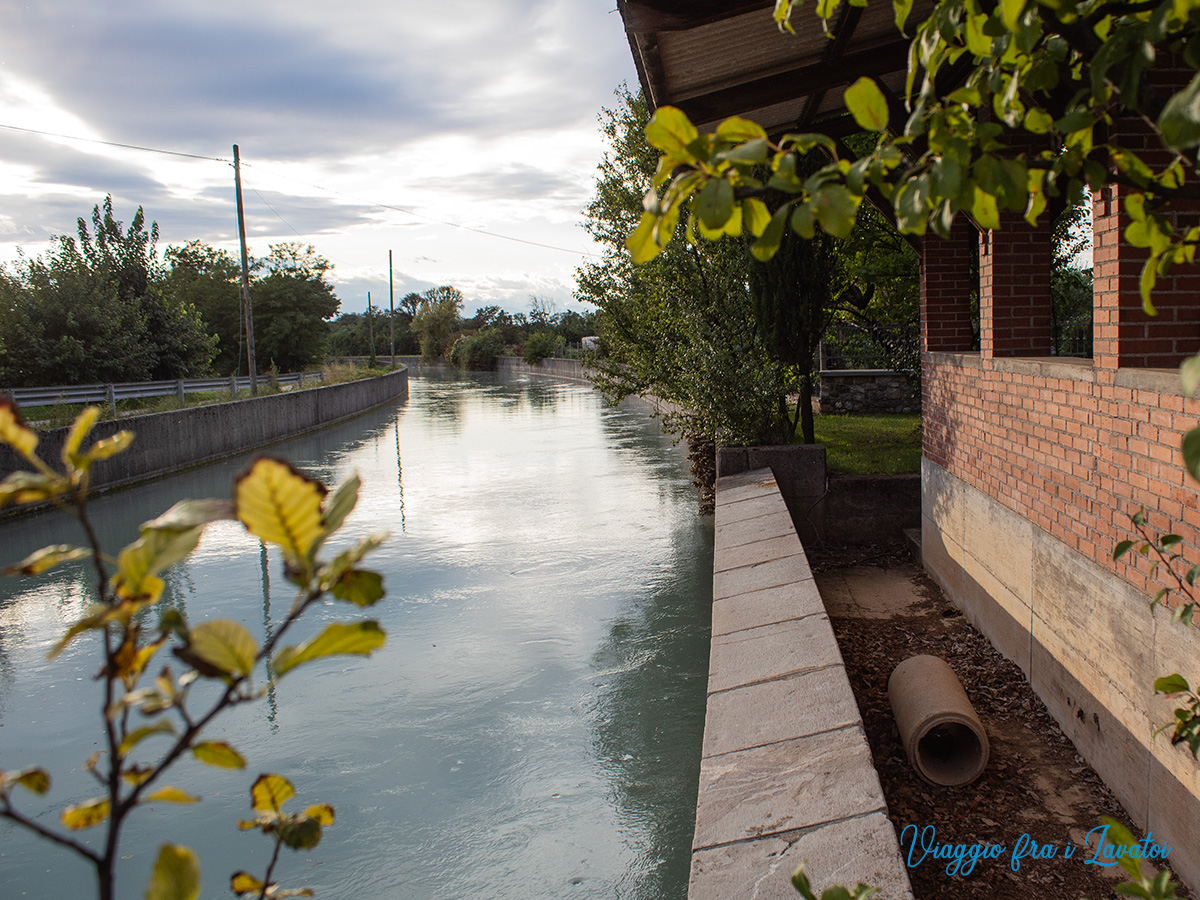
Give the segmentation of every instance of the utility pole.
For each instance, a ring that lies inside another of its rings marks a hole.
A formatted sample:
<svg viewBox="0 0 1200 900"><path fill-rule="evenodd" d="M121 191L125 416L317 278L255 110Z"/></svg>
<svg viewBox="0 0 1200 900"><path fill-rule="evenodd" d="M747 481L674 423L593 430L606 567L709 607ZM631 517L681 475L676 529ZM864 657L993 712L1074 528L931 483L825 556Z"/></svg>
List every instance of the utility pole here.
<svg viewBox="0 0 1200 900"><path fill-rule="evenodd" d="M233 144L237 216L239 233L242 273L242 285L248 368L251 381L251 396L257 396L257 375L254 340L253 316L248 273L248 255L245 230L240 171L239 145Z"/></svg>
<svg viewBox="0 0 1200 900"><path fill-rule="evenodd" d="M370 292L367 292L368 306L367 315L368 319L369 339L370 346L369 355L369 365L372 369L376 363L376 354L373 330L373 319Z"/></svg>
<svg viewBox="0 0 1200 900"><path fill-rule="evenodd" d="M394 313L394 299L393 278L392 251L389 249L389 303L390 315L389 319L390 333L391 368L395 369Z"/></svg>

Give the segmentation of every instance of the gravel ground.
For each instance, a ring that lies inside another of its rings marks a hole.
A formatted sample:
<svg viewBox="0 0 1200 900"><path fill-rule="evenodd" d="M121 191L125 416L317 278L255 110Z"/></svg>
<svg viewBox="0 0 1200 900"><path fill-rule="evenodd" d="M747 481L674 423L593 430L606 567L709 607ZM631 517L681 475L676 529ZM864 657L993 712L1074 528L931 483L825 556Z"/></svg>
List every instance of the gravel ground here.
<svg viewBox="0 0 1200 900"><path fill-rule="evenodd" d="M993 900L999 898L1062 900L1112 898L1123 870L1084 863L1095 852L1096 835L1086 847L1087 834L1108 815L1130 826L1129 816L1057 726L1018 668L995 651L912 560L903 546L842 549L809 554L814 573L867 565L904 571L923 600L901 615L886 619L832 618L897 834L909 825L935 827L937 844L1002 844L1006 849L994 859L980 860L969 874L946 874L946 862L930 858L909 867L916 900ZM903 750L887 696L887 680L897 663L921 652L945 658L962 683L989 736L990 757L986 771L974 784L959 788L936 787L923 782L911 768ZM1057 848L1054 858L1020 860L1019 872L1012 868L1013 852L1022 837ZM1073 847L1072 858L1063 858L1067 847ZM922 856L918 841L914 862ZM910 845L902 840L902 852L907 853Z"/></svg>

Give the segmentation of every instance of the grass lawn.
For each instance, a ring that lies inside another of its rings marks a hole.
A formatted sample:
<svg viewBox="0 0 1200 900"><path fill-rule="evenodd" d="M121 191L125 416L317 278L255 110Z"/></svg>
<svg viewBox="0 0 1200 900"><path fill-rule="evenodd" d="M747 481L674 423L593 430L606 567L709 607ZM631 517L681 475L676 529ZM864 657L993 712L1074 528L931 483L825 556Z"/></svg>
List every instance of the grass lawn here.
<svg viewBox="0 0 1200 900"><path fill-rule="evenodd" d="M919 472L921 455L921 422L919 414L885 414L881 415L818 415L814 417L815 440L827 448L827 470L832 474L895 474Z"/></svg>

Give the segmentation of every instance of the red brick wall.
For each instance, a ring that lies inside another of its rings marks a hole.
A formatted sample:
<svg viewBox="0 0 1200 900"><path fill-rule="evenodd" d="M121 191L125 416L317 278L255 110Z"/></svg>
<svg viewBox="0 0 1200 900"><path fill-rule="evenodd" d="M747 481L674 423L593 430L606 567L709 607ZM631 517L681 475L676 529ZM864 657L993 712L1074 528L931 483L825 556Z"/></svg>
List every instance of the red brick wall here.
<svg viewBox="0 0 1200 900"><path fill-rule="evenodd" d="M1181 533L1190 545L1200 544L1200 492L1184 471L1179 447L1182 435L1200 422L1200 403L1175 394L1120 386L1116 372L1073 362L988 360L973 356L964 365L954 357L926 357L923 369L924 453L928 459L1007 506L1073 548L1151 594L1158 588L1145 561L1112 563L1113 545L1131 535L1129 515L1143 505L1153 513L1149 522L1160 530ZM1200 560L1194 548L1187 553L1191 564Z"/></svg>

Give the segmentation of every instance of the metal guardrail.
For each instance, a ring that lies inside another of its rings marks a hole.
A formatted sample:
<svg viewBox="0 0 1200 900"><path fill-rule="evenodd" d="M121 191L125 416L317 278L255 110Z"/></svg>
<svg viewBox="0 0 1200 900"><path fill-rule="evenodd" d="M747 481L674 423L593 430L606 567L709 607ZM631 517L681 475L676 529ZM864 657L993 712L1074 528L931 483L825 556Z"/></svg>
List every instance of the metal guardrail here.
<svg viewBox="0 0 1200 900"><path fill-rule="evenodd" d="M182 401L188 393L228 392L232 395L251 386L251 376L231 376L226 378L182 379L163 381L24 388L0 388L0 392L8 395L21 406L36 406L81 403L105 403L114 411L118 400L174 396ZM281 386L302 386L307 382L324 380L321 372L295 373L275 376L259 375L256 380L259 387L276 383Z"/></svg>

